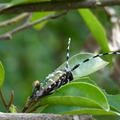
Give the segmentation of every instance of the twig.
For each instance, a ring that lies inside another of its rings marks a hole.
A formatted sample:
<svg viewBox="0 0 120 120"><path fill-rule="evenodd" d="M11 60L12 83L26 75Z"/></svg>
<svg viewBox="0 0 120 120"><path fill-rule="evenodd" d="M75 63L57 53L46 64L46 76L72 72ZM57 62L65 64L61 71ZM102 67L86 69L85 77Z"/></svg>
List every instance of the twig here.
<svg viewBox="0 0 120 120"><path fill-rule="evenodd" d="M25 24L26 22L26 24L29 23L29 22L33 15L33 13L30 13L26 20Z"/></svg>
<svg viewBox="0 0 120 120"><path fill-rule="evenodd" d="M14 99L14 92L12 90L11 95L11 97L8 103L9 104L7 104L1 90L0 88L0 95L3 103L5 107L7 112L10 112L10 107L13 106L16 110L17 108L13 105L12 104L12 103Z"/></svg>
<svg viewBox="0 0 120 120"><path fill-rule="evenodd" d="M5 107L6 108L7 108L7 104L2 93L2 92L0 88L0 95L3 103Z"/></svg>
<svg viewBox="0 0 120 120"><path fill-rule="evenodd" d="M13 34L14 34L20 31L28 28L36 24L44 21L50 19L54 19L59 17L67 13L67 11L65 11L56 15L52 14L51 14L40 19L36 21L32 22L26 22L28 23L24 22L26 23L21 26L12 30L13 31L10 31L0 36L0 40L4 40L11 39Z"/></svg>
<svg viewBox="0 0 120 120"><path fill-rule="evenodd" d="M9 102L8 103L8 108L11 106L14 99L14 91L11 92L11 97Z"/></svg>
<svg viewBox="0 0 120 120"><path fill-rule="evenodd" d="M13 18L6 21L0 23L0 27L3 27L14 23L19 21L24 18L28 16L30 13L23 13Z"/></svg>
<svg viewBox="0 0 120 120"><path fill-rule="evenodd" d="M1 11L0 10L0 14L14 14L26 12L30 12L45 11L50 11L65 10L77 9L82 8L90 8L103 7L107 6L120 5L120 0L83 0L85 1L77 0L77 1L75 0L71 1L67 0L69 1L65 0L67 1L48 1L42 2L32 3L24 4L13 6L9 8L5 9ZM1 3L0 7L3 6Z"/></svg>
<svg viewBox="0 0 120 120"><path fill-rule="evenodd" d="M0 4L0 10L4 9L10 4L7 3L5 4Z"/></svg>

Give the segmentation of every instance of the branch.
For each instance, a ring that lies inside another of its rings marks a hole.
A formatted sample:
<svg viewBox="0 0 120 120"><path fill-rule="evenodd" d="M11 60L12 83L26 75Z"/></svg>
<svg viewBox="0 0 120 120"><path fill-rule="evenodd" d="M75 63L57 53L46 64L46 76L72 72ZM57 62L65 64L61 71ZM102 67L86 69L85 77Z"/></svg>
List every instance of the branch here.
<svg viewBox="0 0 120 120"><path fill-rule="evenodd" d="M32 3L24 4L13 6L9 8L5 9L1 11L0 10L0 14L16 14L26 12L30 12L45 11L50 11L65 10L77 9L82 8L90 8L103 7L107 6L120 5L120 0L87 0L83 1L79 0L80 1L76 0L78 1L48 1L44 2ZM5 6L5 4L0 4L0 8L4 8Z"/></svg>
<svg viewBox="0 0 120 120"><path fill-rule="evenodd" d="M27 119L32 120L49 120L47 119L52 120L94 120L91 115L87 114L77 115L58 115L56 114L57 115L53 114L27 114L29 113L25 114L26 113L22 114L24 113L19 113L13 114L15 113L9 114L11 113L7 114L9 113L0 113L0 120L29 120Z"/></svg>
<svg viewBox="0 0 120 120"><path fill-rule="evenodd" d="M0 27L4 27L5 26L10 25L21 20L29 15L31 13L23 13L13 18L0 23Z"/></svg>
<svg viewBox="0 0 120 120"><path fill-rule="evenodd" d="M17 33L18 32L31 27L31 26L35 26L34 25L42 22L49 19L54 19L59 17L67 13L67 11L65 11L56 15L52 14L51 14L40 19L34 22L30 22L27 20L24 24L17 28L13 29L13 30L6 33L0 36L0 40L4 40L11 39L13 34ZM29 18L31 18L30 16Z"/></svg>

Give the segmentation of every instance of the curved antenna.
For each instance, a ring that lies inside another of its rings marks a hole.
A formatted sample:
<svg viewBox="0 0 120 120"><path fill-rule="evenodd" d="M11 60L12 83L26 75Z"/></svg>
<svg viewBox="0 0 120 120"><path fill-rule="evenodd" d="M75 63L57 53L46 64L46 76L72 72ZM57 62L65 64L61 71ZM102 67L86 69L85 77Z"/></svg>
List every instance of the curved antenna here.
<svg viewBox="0 0 120 120"><path fill-rule="evenodd" d="M71 38L68 39L68 44L66 52L66 68L69 68L69 61L68 63L69 57L69 52L70 46Z"/></svg>
<svg viewBox="0 0 120 120"><path fill-rule="evenodd" d="M115 54L120 54L120 52L108 52L110 53L105 53L96 55L87 59L86 59L73 67L71 70L72 71L73 71L79 67L81 65L86 62L90 61L92 59L106 55Z"/></svg>

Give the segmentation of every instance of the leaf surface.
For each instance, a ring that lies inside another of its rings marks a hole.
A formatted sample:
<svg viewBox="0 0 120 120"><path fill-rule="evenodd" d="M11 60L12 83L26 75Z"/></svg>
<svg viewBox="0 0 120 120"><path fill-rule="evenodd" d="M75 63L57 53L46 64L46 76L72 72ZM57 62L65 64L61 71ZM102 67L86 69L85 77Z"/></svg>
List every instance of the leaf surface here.
<svg viewBox="0 0 120 120"><path fill-rule="evenodd" d="M108 62L103 61L101 58L97 57L98 58L91 59L91 60L86 62L86 63L81 64L78 68L73 71L74 79L80 77L86 76L93 73L97 71L108 64ZM93 54L87 53L81 53L77 54L70 58L69 61L70 69L72 69L75 65L84 61L84 60L94 56ZM57 70L65 69L66 63L66 62L62 64Z"/></svg>
<svg viewBox="0 0 120 120"><path fill-rule="evenodd" d="M47 113L62 114L89 114L87 113L94 115L120 115L120 113L110 110L111 111L106 111L102 109L91 108L87 108L75 106L69 106L55 105L50 105L46 107L42 112L43 113Z"/></svg>
<svg viewBox="0 0 120 120"><path fill-rule="evenodd" d="M102 25L101 24L89 9L79 9L78 11L86 23L88 27L92 33L99 45L102 47L103 51L107 52L111 51L109 49L107 40L105 31Z"/></svg>
<svg viewBox="0 0 120 120"><path fill-rule="evenodd" d="M91 84L83 82L72 82L74 83L67 84L63 86L59 89L53 94L45 98L44 97L40 104L42 105L49 104L63 105L72 106L76 106L96 108L101 108L107 111L109 111L109 107L106 97L99 88Z"/></svg>
<svg viewBox="0 0 120 120"><path fill-rule="evenodd" d="M5 73L4 68L1 62L0 63L0 90L4 81L4 77Z"/></svg>

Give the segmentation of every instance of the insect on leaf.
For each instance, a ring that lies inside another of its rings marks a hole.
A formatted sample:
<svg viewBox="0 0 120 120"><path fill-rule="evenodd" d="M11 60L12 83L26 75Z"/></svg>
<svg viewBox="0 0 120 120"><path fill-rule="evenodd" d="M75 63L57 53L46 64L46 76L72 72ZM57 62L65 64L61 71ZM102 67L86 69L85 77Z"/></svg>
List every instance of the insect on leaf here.
<svg viewBox="0 0 120 120"><path fill-rule="evenodd" d="M98 57L96 58L95 58L81 65L75 70L74 69L73 74L74 78L76 78L86 76L93 73L97 71L108 64L109 63L105 61ZM94 54L86 53L80 53L75 55L69 59L70 68L73 68L71 67L75 66L75 64L79 63L86 59L94 56ZM62 64L57 70L64 69L66 64L66 62Z"/></svg>

